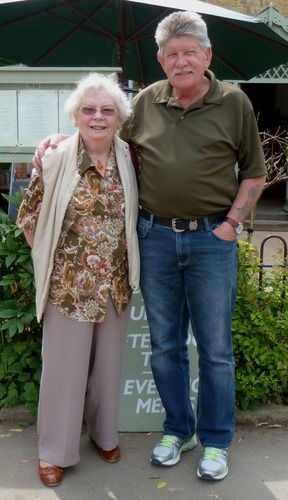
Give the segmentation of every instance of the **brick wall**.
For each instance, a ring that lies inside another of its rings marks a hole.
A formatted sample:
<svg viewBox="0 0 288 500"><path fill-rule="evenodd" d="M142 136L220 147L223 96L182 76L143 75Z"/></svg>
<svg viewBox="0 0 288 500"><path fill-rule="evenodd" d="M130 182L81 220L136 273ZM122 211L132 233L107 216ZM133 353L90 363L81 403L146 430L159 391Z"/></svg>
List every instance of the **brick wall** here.
<svg viewBox="0 0 288 500"><path fill-rule="evenodd" d="M268 7L272 0L203 0L216 5L227 8L250 15L255 16L260 12ZM279 11L283 15L288 18L288 0L273 0L273 7Z"/></svg>

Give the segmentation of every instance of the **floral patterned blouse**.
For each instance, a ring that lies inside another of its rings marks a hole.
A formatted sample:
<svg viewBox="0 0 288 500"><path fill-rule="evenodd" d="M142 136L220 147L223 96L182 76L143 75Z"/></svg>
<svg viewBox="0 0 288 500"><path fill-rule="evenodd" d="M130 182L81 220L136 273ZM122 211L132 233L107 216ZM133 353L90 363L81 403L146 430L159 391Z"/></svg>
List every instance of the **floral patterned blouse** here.
<svg viewBox="0 0 288 500"><path fill-rule="evenodd" d="M125 205L124 194L118 170L113 145L111 149L105 171L99 161L96 167L92 164L82 139L80 138L77 158L78 170L81 177L67 208L54 258L54 265L50 280L49 301L64 315L72 319L85 322L104 322L109 293L119 314L124 311L130 300L132 292L128 280L128 268L125 231ZM35 231L40 210L44 187L41 173L37 173L32 179L30 183L18 212L17 223L19 227L31 232Z"/></svg>

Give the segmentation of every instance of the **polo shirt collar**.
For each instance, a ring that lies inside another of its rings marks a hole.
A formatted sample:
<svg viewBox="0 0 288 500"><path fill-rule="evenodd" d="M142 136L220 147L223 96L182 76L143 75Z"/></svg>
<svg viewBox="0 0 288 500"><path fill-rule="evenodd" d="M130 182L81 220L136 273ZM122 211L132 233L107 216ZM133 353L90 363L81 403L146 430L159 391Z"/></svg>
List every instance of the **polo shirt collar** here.
<svg viewBox="0 0 288 500"><path fill-rule="evenodd" d="M209 103L217 104L221 104L223 97L223 93L219 81L215 77L214 73L209 70L205 70L205 75L211 82L211 84L208 93L195 104L211 104ZM181 107L173 96L172 93L172 87L169 81L165 80L159 91L156 95L153 102L157 104L166 104L172 106L177 106Z"/></svg>

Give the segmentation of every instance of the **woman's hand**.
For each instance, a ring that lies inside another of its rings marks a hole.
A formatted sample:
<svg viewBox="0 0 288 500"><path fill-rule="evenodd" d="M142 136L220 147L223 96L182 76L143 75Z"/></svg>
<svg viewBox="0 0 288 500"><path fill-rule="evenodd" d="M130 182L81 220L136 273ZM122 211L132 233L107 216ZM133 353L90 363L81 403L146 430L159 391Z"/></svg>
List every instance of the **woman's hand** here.
<svg viewBox="0 0 288 500"><path fill-rule="evenodd" d="M41 171L42 169L42 159L45 154L46 150L50 147L55 150L60 142L61 142L69 136L65 135L59 135L61 134L58 135L48 136L40 142L35 151L32 161L33 167L37 169L35 170Z"/></svg>
<svg viewBox="0 0 288 500"><path fill-rule="evenodd" d="M31 249L32 248L33 248L34 241L34 237L35 233L33 232L29 232L31 231L24 230L24 235L27 242Z"/></svg>

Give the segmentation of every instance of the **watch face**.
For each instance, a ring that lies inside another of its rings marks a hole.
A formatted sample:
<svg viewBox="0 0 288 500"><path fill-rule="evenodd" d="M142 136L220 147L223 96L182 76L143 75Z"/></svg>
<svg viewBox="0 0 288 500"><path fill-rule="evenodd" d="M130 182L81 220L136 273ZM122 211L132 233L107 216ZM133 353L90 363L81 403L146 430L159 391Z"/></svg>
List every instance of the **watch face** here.
<svg viewBox="0 0 288 500"><path fill-rule="evenodd" d="M243 225L242 223L238 223L238 224L235 228L236 233L239 234L241 233L243 229Z"/></svg>

